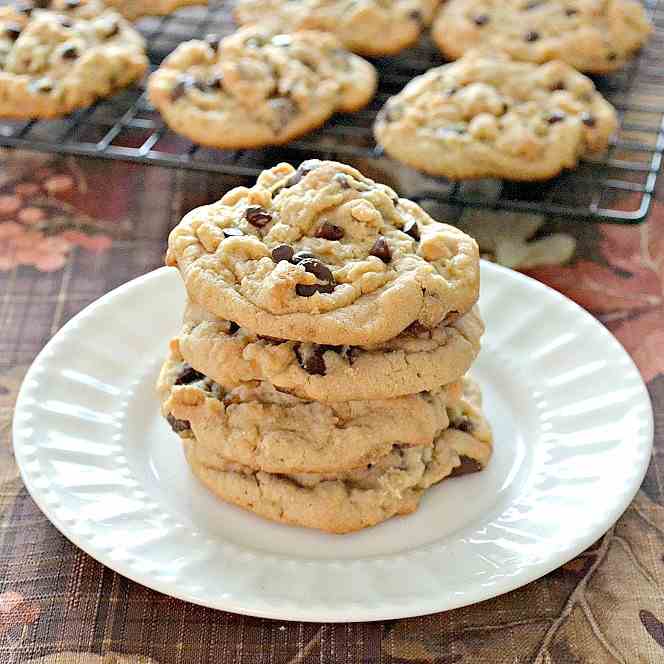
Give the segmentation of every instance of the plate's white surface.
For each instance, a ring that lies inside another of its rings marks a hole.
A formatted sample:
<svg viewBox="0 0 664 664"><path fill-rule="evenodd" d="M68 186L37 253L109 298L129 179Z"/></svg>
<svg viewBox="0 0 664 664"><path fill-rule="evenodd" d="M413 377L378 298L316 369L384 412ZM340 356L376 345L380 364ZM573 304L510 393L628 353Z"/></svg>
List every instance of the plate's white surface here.
<svg viewBox="0 0 664 664"><path fill-rule="evenodd" d="M314 621L357 621L411 616L462 606L517 588L569 560L600 536L626 508L642 481L650 457L653 433L652 412L647 392L634 364L616 340L588 314L557 293L528 278L490 264L483 264L481 306L487 325L484 348L472 372L484 389L486 411L495 433L495 456L486 472L441 483L424 496L419 512L353 535L336 536L270 523L214 499L189 473L176 437L159 415L153 385L169 339L179 325L185 295L176 271L164 268L133 281L100 299L63 327L34 362L20 391L14 422L15 454L29 492L56 527L80 548L121 574L162 592L203 605L259 616Z"/></svg>

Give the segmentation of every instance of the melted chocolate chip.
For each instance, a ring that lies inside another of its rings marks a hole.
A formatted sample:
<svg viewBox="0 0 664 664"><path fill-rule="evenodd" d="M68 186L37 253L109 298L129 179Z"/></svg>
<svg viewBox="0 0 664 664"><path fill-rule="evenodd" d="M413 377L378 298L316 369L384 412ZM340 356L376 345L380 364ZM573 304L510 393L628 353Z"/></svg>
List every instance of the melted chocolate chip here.
<svg viewBox="0 0 664 664"><path fill-rule="evenodd" d="M392 257L390 248L385 238L381 236L377 238L372 247L370 251L370 255L378 258L385 263L389 263Z"/></svg>
<svg viewBox="0 0 664 664"><path fill-rule="evenodd" d="M420 233L418 225L415 220L409 219L404 225L402 230L406 234L418 241L420 240Z"/></svg>
<svg viewBox="0 0 664 664"><path fill-rule="evenodd" d="M347 346L343 348L342 354L346 359L351 367L354 363L361 351L357 347L351 346Z"/></svg>
<svg viewBox="0 0 664 664"><path fill-rule="evenodd" d="M176 433L180 433L185 432L191 430L190 422L186 420L179 420L169 413L166 418L173 431Z"/></svg>
<svg viewBox="0 0 664 664"><path fill-rule="evenodd" d="M470 419L466 417L460 417L453 419L450 423L450 427L467 433L471 433L474 429L474 426Z"/></svg>
<svg viewBox="0 0 664 664"><path fill-rule="evenodd" d="M185 385L204 379L205 375L197 371L192 367L188 364L184 364L178 376L174 382L174 385Z"/></svg>
<svg viewBox="0 0 664 664"><path fill-rule="evenodd" d="M311 252L306 251L302 250L294 254L291 260L294 264L298 264L304 260L309 259L316 259L317 257Z"/></svg>
<svg viewBox="0 0 664 664"><path fill-rule="evenodd" d="M244 236L244 232L241 229L232 227L222 229L223 234L225 238Z"/></svg>
<svg viewBox="0 0 664 664"><path fill-rule="evenodd" d="M272 221L272 215L262 207L257 205L253 205L246 208L245 215L244 215L247 221L252 225L258 228L262 228Z"/></svg>
<svg viewBox="0 0 664 664"><path fill-rule="evenodd" d="M30 88L35 91L40 93L47 94L52 92L54 88L53 84L50 80L46 78L42 78L30 84Z"/></svg>
<svg viewBox="0 0 664 664"><path fill-rule="evenodd" d="M219 90L223 89L223 74L219 73L215 74L208 79L206 83L206 87L211 90Z"/></svg>
<svg viewBox="0 0 664 664"><path fill-rule="evenodd" d="M412 336L419 336L423 334L427 333L431 336L431 330L419 321L414 321L402 332Z"/></svg>
<svg viewBox="0 0 664 664"><path fill-rule="evenodd" d="M205 41L213 50L217 50L221 40L220 34L212 33L205 36Z"/></svg>
<svg viewBox="0 0 664 664"><path fill-rule="evenodd" d="M281 244L274 248L271 253L271 256L274 262L277 263L283 260L289 262L293 259L294 255L294 251L292 247L286 244Z"/></svg>
<svg viewBox="0 0 664 664"><path fill-rule="evenodd" d="M321 293L328 294L333 292L335 287L333 284L315 284L311 285L305 284L296 284L296 291L297 295L304 297L310 297L317 293Z"/></svg>
<svg viewBox="0 0 664 664"><path fill-rule="evenodd" d="M281 344L286 342L286 340L273 337L265 335L257 335L257 338L271 345L281 345Z"/></svg>
<svg viewBox="0 0 664 664"><path fill-rule="evenodd" d="M591 114L587 112L584 112L581 117L581 119L584 125L591 128L596 126L596 118Z"/></svg>
<svg viewBox="0 0 664 664"><path fill-rule="evenodd" d="M278 133L282 132L291 121L294 116L298 113L298 108L295 102L288 97L276 97L270 101L270 105L274 112L274 116L271 121L270 124L274 132Z"/></svg>
<svg viewBox="0 0 664 664"><path fill-rule="evenodd" d="M297 358L300 365L305 371L311 375L325 375L326 371L326 367L323 355L325 348L324 346L313 346L311 351L305 356L301 349L300 344L297 344L294 349Z"/></svg>
<svg viewBox="0 0 664 664"><path fill-rule="evenodd" d="M607 55L607 59L610 61L615 61L617 58L618 57L616 53L615 52L611 52Z"/></svg>
<svg viewBox="0 0 664 664"><path fill-rule="evenodd" d="M566 117L565 113L561 111L553 111L547 118L547 122L551 125L564 121Z"/></svg>
<svg viewBox="0 0 664 664"><path fill-rule="evenodd" d="M104 38L109 39L119 34L120 30L119 23L118 25L117 21L112 21L108 32Z"/></svg>
<svg viewBox="0 0 664 664"><path fill-rule="evenodd" d="M299 183L306 175L320 166L321 162L317 159L310 159L301 163L295 172L284 186L289 187Z"/></svg>
<svg viewBox="0 0 664 664"><path fill-rule="evenodd" d="M236 334L240 327L236 322L232 321L228 321L229 325L228 334L232 335Z"/></svg>
<svg viewBox="0 0 664 664"><path fill-rule="evenodd" d="M467 456L461 455L460 460L461 464L452 471L449 477L456 477L474 473L482 470L482 467L479 462Z"/></svg>
<svg viewBox="0 0 664 664"><path fill-rule="evenodd" d="M186 94L187 89L192 85L191 79L185 78L180 80L179 80L172 90L170 95L171 101L175 102Z"/></svg>
<svg viewBox="0 0 664 664"><path fill-rule="evenodd" d="M8 38L14 41L18 39L22 31L22 26L18 24L14 23L9 23L5 28L5 33Z"/></svg>
<svg viewBox="0 0 664 664"><path fill-rule="evenodd" d="M574 8L567 8L565 12L566 16L571 17L577 14L579 10Z"/></svg>
<svg viewBox="0 0 664 664"><path fill-rule="evenodd" d="M535 31L528 31L524 36L525 41L528 42L534 42L540 39L540 35L539 32Z"/></svg>
<svg viewBox="0 0 664 664"><path fill-rule="evenodd" d="M473 22L479 27L481 27L485 25L489 22L490 18L487 14L479 14L474 17Z"/></svg>
<svg viewBox="0 0 664 664"><path fill-rule="evenodd" d="M334 283L334 278L329 268L322 262L316 259L306 258L299 263L300 266L304 267L305 271L310 273L320 280L327 283Z"/></svg>
<svg viewBox="0 0 664 664"><path fill-rule="evenodd" d="M316 232L316 237L332 241L336 241L341 240L344 236L345 232L343 228L326 222L322 224L320 228Z"/></svg>
<svg viewBox="0 0 664 664"><path fill-rule="evenodd" d="M73 46L74 45L69 45L62 51L61 55L63 59L74 60L78 58L79 54L77 47Z"/></svg>
<svg viewBox="0 0 664 664"><path fill-rule="evenodd" d="M562 81L557 81L557 82L553 84L550 88L551 91L558 91L565 90L566 88L565 83Z"/></svg>

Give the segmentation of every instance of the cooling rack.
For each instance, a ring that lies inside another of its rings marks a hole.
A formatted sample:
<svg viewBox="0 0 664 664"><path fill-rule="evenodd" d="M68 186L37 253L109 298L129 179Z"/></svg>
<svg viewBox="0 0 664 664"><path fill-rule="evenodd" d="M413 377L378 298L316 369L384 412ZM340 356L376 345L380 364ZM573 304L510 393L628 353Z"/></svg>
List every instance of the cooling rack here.
<svg viewBox="0 0 664 664"><path fill-rule="evenodd" d="M622 72L594 79L599 89L617 107L621 127L606 154L548 182L528 184L491 180L455 183L421 175L383 155L374 142L371 128L376 114L387 98L401 89L410 79L443 61L432 43L425 37L418 46L395 57L374 60L380 74L379 90L371 105L359 113L335 116L321 129L291 143L287 147L258 150L224 151L200 147L170 131L148 102L143 83L58 121L0 121L0 146L123 160L211 172L249 179L280 159L296 163L310 157L337 158L381 174L403 194L419 201L521 211L632 224L645 220L651 205L664 150L664 0L644 0L657 29L646 47ZM227 5L212 1L207 8L189 8L166 17L144 19L137 25L148 41L153 69L179 42L211 33L226 34L234 29Z"/></svg>

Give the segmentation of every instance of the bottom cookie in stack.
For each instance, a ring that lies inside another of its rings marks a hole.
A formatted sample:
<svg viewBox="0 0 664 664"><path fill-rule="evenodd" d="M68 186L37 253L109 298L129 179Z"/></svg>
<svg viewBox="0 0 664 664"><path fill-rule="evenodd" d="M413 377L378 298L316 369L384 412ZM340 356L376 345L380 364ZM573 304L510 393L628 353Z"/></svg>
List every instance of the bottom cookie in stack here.
<svg viewBox="0 0 664 664"><path fill-rule="evenodd" d="M439 389L392 399L325 403L305 400L280 392L268 383L256 381L228 390L185 363L175 343L160 375L158 386L164 415L183 441L186 457L195 475L220 498L271 520L342 534L375 525L394 516L414 512L425 490L448 477L481 470L488 463L492 450L492 436L480 409L480 390L468 377Z"/></svg>

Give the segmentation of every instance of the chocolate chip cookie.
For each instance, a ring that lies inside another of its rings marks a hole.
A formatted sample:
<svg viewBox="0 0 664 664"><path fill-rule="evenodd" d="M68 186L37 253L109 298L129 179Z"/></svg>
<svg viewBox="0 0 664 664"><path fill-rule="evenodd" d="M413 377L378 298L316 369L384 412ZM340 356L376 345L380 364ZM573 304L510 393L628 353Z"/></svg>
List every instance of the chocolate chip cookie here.
<svg viewBox="0 0 664 664"><path fill-rule="evenodd" d="M219 41L214 35L206 41L190 41L180 45L150 78L148 87L150 99L172 129L198 143L221 148L235 149L283 144L322 125L337 111L352 112L364 107L373 97L377 81L375 68L363 59L345 50L334 36L318 32L305 31L290 35L271 33L262 28L247 27Z"/></svg>
<svg viewBox="0 0 664 664"><path fill-rule="evenodd" d="M416 42L425 26L430 24L439 0L288 0L238 0L235 11L235 18L239 24L263 24L279 31L290 32L305 29L321 30L335 34L348 49L359 54L371 56L394 54Z"/></svg>
<svg viewBox="0 0 664 664"><path fill-rule="evenodd" d="M386 399L433 389L456 380L467 372L478 353L484 327L478 312L474 310L449 323L442 323L432 329L425 328L418 323L413 324L396 337L383 343L365 346L337 346L291 341L255 334L230 321L217 318L191 303L186 311L183 326L177 338L178 348L186 362L225 387L232 388L248 380L268 381L278 389L306 399L333 401L361 399Z"/></svg>
<svg viewBox="0 0 664 664"><path fill-rule="evenodd" d="M284 163L261 173L255 186L232 189L219 202L191 211L170 234L166 263L179 268L191 299L215 315L257 334L283 339L333 345L377 345L396 336L416 321L430 330L471 310L479 295L479 259L477 243L458 229L431 219L416 203L398 197L389 187L374 182L350 166L330 161L308 160L296 169Z"/></svg>
<svg viewBox="0 0 664 664"><path fill-rule="evenodd" d="M616 111L596 90L592 81L563 62L555 61L540 65L513 61L501 53L473 52L454 63L435 68L414 79L398 94L387 101L377 118L374 129L377 142L394 158L427 173L455 179L493 177L514 180L539 180L553 177L566 168L574 168L580 157L604 150L617 126Z"/></svg>
<svg viewBox="0 0 664 664"><path fill-rule="evenodd" d="M642 5L634 0L448 0L442 7L435 20L432 32L434 39L445 56L450 59L457 59L473 48L488 47L508 53L514 59L536 63L541 63L553 60L563 60L578 70L593 73L607 73L623 67L627 60L644 44L653 28Z"/></svg>
<svg viewBox="0 0 664 664"><path fill-rule="evenodd" d="M325 473L343 471L365 466L390 453L394 446L430 446L448 425L447 407L456 410L461 394L461 383L455 383L426 392L390 399L337 401L326 403L304 400L277 389L268 382L250 381L231 389L224 388L183 361L174 344L171 356L163 366L158 383L163 413L175 431L183 438L195 438L199 449L198 456L207 463L230 461L268 472Z"/></svg>
<svg viewBox="0 0 664 664"><path fill-rule="evenodd" d="M415 511L425 490L444 479L481 470L488 463L492 450L491 434L471 390L464 398L450 427L439 435L432 446L396 446L387 454L363 468L336 474L306 474L298 473L270 474L245 465L209 458L195 436L184 439L186 457L194 473L217 497L272 520L337 533L347 533L378 524L394 516Z"/></svg>
<svg viewBox="0 0 664 664"><path fill-rule="evenodd" d="M117 13L108 11L90 20L38 9L27 12L4 6L0 10L0 116L16 118L47 118L64 115L75 109L87 107L99 98L107 96L141 78L147 67L143 38Z"/></svg>

